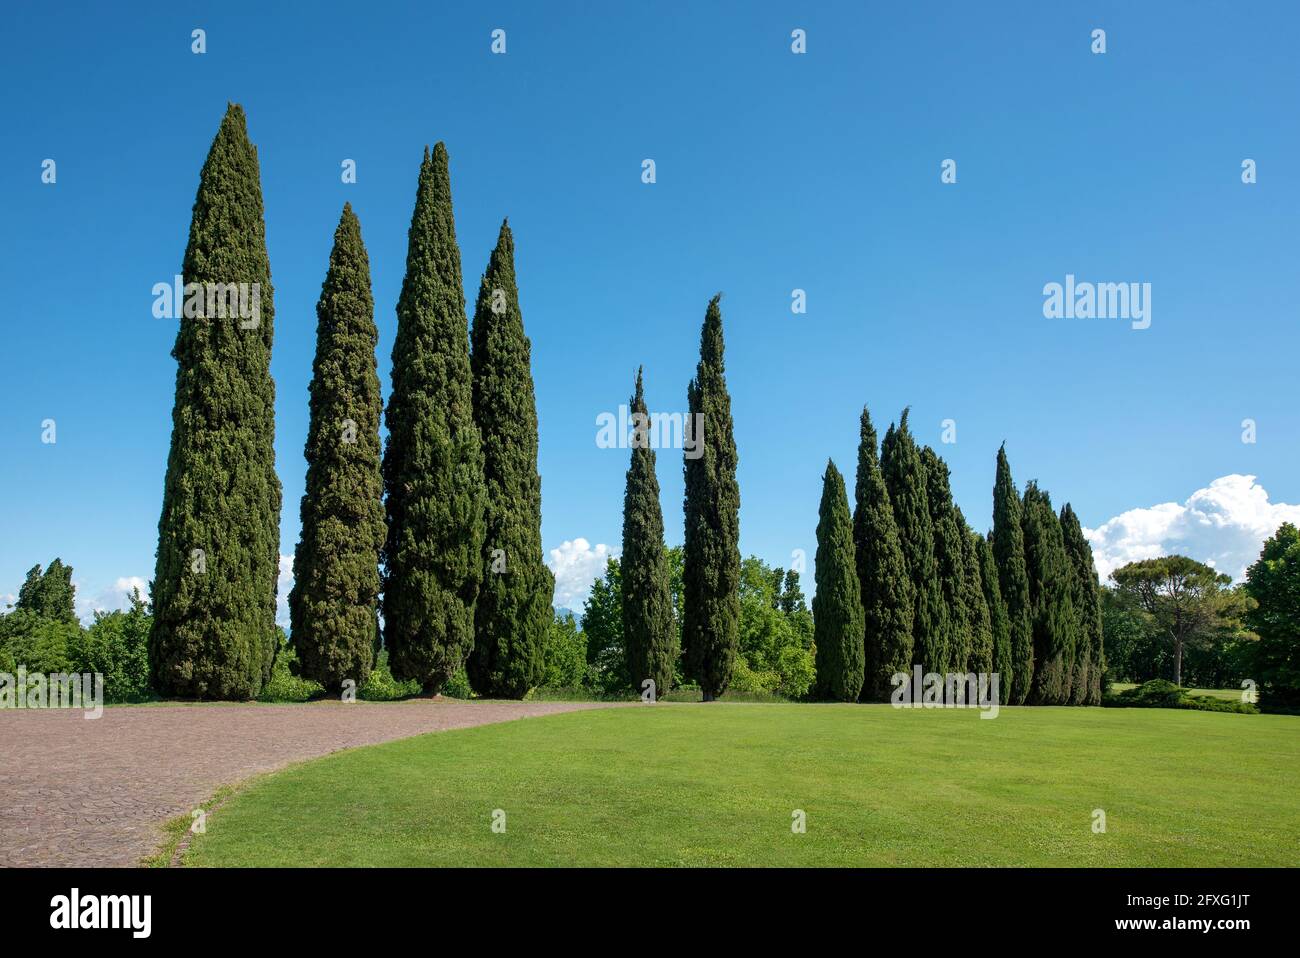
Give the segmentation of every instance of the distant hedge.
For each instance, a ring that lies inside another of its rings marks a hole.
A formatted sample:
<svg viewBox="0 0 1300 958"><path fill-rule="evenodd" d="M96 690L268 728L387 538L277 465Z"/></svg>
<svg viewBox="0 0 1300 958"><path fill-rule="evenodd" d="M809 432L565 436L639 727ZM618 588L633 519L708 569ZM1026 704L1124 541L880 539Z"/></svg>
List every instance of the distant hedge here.
<svg viewBox="0 0 1300 958"><path fill-rule="evenodd" d="M1236 701L1201 695L1193 695L1183 688L1165 680L1155 679L1119 693L1106 693L1101 701L1104 707L1166 708L1249 714L1259 714L1259 707L1253 703Z"/></svg>

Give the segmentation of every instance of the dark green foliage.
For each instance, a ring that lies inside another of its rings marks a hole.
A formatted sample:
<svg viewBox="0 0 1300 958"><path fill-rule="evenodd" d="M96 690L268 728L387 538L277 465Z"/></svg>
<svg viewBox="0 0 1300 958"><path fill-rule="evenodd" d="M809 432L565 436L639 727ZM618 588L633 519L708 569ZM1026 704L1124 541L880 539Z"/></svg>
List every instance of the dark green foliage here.
<svg viewBox="0 0 1300 958"><path fill-rule="evenodd" d="M1123 586L1099 587L1106 670L1101 679L1103 689L1108 681L1141 683L1155 678L1170 679L1174 674L1175 646L1169 625L1177 625L1176 619L1151 600L1157 596L1144 585L1140 592L1131 582ZM1220 592L1209 616L1185 616L1192 628L1185 631L1181 676L1183 686L1201 688L1241 688L1244 680L1260 681L1257 655L1260 639L1246 627L1256 605L1243 584ZM1161 615L1146 611L1154 604Z"/></svg>
<svg viewBox="0 0 1300 958"><path fill-rule="evenodd" d="M1099 586L1092 550L1083 533L1080 521L1068 502L1062 508L1060 516L1064 545L1071 563L1072 575L1072 603L1076 618L1076 647L1070 702L1075 705L1101 705L1101 676L1104 670L1103 639Z"/></svg>
<svg viewBox="0 0 1300 958"><path fill-rule="evenodd" d="M541 539L541 485L538 470L538 424L530 361L531 344L524 331L515 273L513 236L504 222L479 288L472 333L473 409L481 437L486 493L482 565L484 577L474 616L474 649L466 667L473 689L482 696L519 698L544 681L545 651L552 625L554 577L544 563Z"/></svg>
<svg viewBox="0 0 1300 958"><path fill-rule="evenodd" d="M339 692L350 678L357 688L366 685L378 644L379 559L386 535L379 431L382 403L375 353L378 337L373 315L369 262L357 218L347 203L335 233L329 266L317 307L317 339L310 393L310 421L305 450L308 468L300 510L302 525L294 560L294 584L288 597L297 675L319 682L329 692Z"/></svg>
<svg viewBox="0 0 1300 958"><path fill-rule="evenodd" d="M893 686L890 680L895 673L911 671L915 590L909 576L889 495L877 456L877 438L868 411L865 406L861 415L853 521L855 554L862 602L864 607L865 649L864 682L860 697L865 701L887 701Z"/></svg>
<svg viewBox="0 0 1300 958"><path fill-rule="evenodd" d="M1047 493L1030 480L1023 495L1021 516L1029 588L1034 655L1034 677L1030 700L1032 704L1056 705L1069 704L1076 621L1071 595L1072 591L1073 569L1065 550L1061 528Z"/></svg>
<svg viewBox="0 0 1300 958"><path fill-rule="evenodd" d="M955 671L987 675L995 671L995 644L991 612L984 594L980 554L983 538L969 528L959 508L954 507L954 521L960 531L962 541L963 605L966 615L964 630L968 638L964 644L966 655L965 661L956 663Z"/></svg>
<svg viewBox="0 0 1300 958"><path fill-rule="evenodd" d="M650 417L644 400L642 374L639 368L634 393L629 403L634 429L630 467L627 472L624 504L621 567L622 618L627 671L634 691L641 692L643 681L652 680L658 696L672 689L678 652L676 627L665 546L659 488L655 468L655 452L650 446Z"/></svg>
<svg viewBox="0 0 1300 958"><path fill-rule="evenodd" d="M1259 636L1256 658L1261 707L1266 711L1300 712L1300 531L1292 523L1285 523L1265 543L1258 560L1247 570L1246 589L1258 605L1247 614L1247 622Z"/></svg>
<svg viewBox="0 0 1300 958"><path fill-rule="evenodd" d="M800 573L792 568L785 571L781 580L783 584L778 601L778 606L785 615L792 615L798 612L806 610L806 598L800 586ZM779 578L781 570L777 569Z"/></svg>
<svg viewBox="0 0 1300 958"><path fill-rule="evenodd" d="M920 664L928 671L940 671L945 658L946 613L934 550L933 531L927 491L927 477L920 453L908 428L908 410L904 410L897 429L891 424L881 445L881 467L898 530L900 544L913 587L913 612L911 665Z"/></svg>
<svg viewBox="0 0 1300 958"><path fill-rule="evenodd" d="M997 565L999 585L1008 618L1012 671L1002 674L1000 681L1003 693L1009 695L1011 704L1024 704L1031 694L1035 667L1030 598L1021 515L1021 500L1013 480L1003 444L998 453L996 477L993 495L993 527L990 535L992 551Z"/></svg>
<svg viewBox="0 0 1300 958"><path fill-rule="evenodd" d="M700 357L695 378L687 388L691 430L702 416L702 434L693 433L703 454L684 458L685 497L684 612L682 644L688 658L691 677L700 684L705 702L713 700L728 689L738 641L740 557L739 550L739 490L736 478L737 457L730 404L725 378L724 347L720 295L709 302L701 333Z"/></svg>
<svg viewBox="0 0 1300 958"><path fill-rule="evenodd" d="M972 532L972 540L976 545L980 568L982 589L989 614L993 649L993 669L999 676L999 688L1001 704L1010 704L1011 689L1010 684L1014 671L1009 617L1002 597L997 567L989 539Z"/></svg>
<svg viewBox="0 0 1300 958"><path fill-rule="evenodd" d="M439 142L431 155L425 150L410 231L406 269L397 309L398 325L393 351L392 393L385 418L389 434L383 460L387 530L384 558L384 638L395 678L418 680L426 691L436 693L462 667L474 643L474 611L483 575L484 507L483 453L473 415L473 391L459 250L456 244L446 148Z"/></svg>
<svg viewBox="0 0 1300 958"><path fill-rule="evenodd" d="M59 622L76 623L74 588L71 581L73 568L65 565L56 557L43 572L39 563L28 572L14 605L14 609L29 612L41 618Z"/></svg>
<svg viewBox="0 0 1300 958"><path fill-rule="evenodd" d="M930 514L935 561L942 599L941 615L934 620L932 644L938 659L931 663L931 670L941 673L964 672L971 639L967 630L970 614L965 605L966 581L964 565L965 533L957 524L951 492L948 466L930 446L924 446L920 454L926 480L926 496Z"/></svg>
<svg viewBox="0 0 1300 958"><path fill-rule="evenodd" d="M814 637L816 652L816 693L819 698L847 702L857 701L863 686L865 626L853 539L853 529L844 482L834 463L829 460L824 476L817 532L816 589L813 601Z"/></svg>
<svg viewBox="0 0 1300 958"><path fill-rule="evenodd" d="M1185 685L1182 666L1185 651L1194 645L1206 646L1244 631L1241 621L1248 612L1251 599L1239 590L1229 588L1232 579L1209 566L1180 554L1128 563L1110 573L1123 604L1138 613L1144 633L1159 635L1161 646L1172 645L1171 676L1175 685Z"/></svg>
<svg viewBox="0 0 1300 958"><path fill-rule="evenodd" d="M172 354L178 363L173 420L152 593L153 617L149 648L153 684L161 695L214 699L254 698L270 677L279 635L275 622L281 492L274 459L274 384L270 374L274 314L257 153L248 139L243 109L229 106L201 173L182 270L185 284L197 283L205 293L203 308L192 311L187 297ZM250 299L232 316L225 296L213 295L218 285L246 284Z"/></svg>

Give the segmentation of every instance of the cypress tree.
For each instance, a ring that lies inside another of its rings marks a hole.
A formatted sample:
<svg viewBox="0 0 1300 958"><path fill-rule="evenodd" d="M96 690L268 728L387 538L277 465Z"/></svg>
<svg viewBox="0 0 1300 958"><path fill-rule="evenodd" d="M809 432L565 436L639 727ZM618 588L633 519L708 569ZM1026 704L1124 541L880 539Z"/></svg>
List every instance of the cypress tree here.
<svg viewBox="0 0 1300 958"><path fill-rule="evenodd" d="M378 644L379 561L385 538L379 430L382 402L376 359L378 331L374 322L369 263L358 220L349 204L345 204L335 235L328 268L317 307L317 339L310 393L310 420L305 452L308 468L300 510L302 528L294 559L294 583L289 596L291 634L300 674L337 693L349 678L360 688L369 676Z"/></svg>
<svg viewBox="0 0 1300 958"><path fill-rule="evenodd" d="M543 561L541 534L541 486L538 471L538 423L530 360L531 344L524 330L515 273L513 235L505 221L480 284L472 331L473 413L481 435L486 496L482 565L485 577L476 605L474 650L466 669L472 686L481 696L521 698L542 681L545 667L544 654L553 616L554 577Z"/></svg>
<svg viewBox="0 0 1300 958"><path fill-rule="evenodd" d="M957 664L957 671L987 675L994 671L995 645L992 622L992 614L984 595L979 550L983 538L971 530L959 508L954 507L954 521L960 532L962 542L963 604L966 614L965 632L969 637L966 647L966 659Z"/></svg>
<svg viewBox="0 0 1300 958"><path fill-rule="evenodd" d="M1072 600L1077 622L1075 666L1070 703L1077 705L1100 705L1101 679L1103 664L1102 622L1100 602L1100 591L1093 554L1077 516L1068 502L1062 508L1060 518L1065 549L1070 559L1073 573Z"/></svg>
<svg viewBox="0 0 1300 958"><path fill-rule="evenodd" d="M893 510L877 456L877 437L865 405L861 415L853 522L855 555L864 615L865 670L861 698L866 701L887 699L893 686L890 680L895 673L911 671L914 588L908 574Z"/></svg>
<svg viewBox="0 0 1300 958"><path fill-rule="evenodd" d="M1025 704L1031 691L1035 664L1030 617L1030 598L1021 519L1021 500L1013 480L1003 444L998 453L994 491L993 528L991 534L991 547L997 566L1000 589L1008 617L1012 669L1000 679L1013 704Z"/></svg>
<svg viewBox="0 0 1300 958"><path fill-rule="evenodd" d="M993 646L993 660L994 670L999 676L999 685L1001 704L1011 704L1011 683L1014 672L1014 661L1012 651L1010 619L1001 593L997 566L993 553L990 539L973 533L972 540L976 544L980 568L982 589L989 612Z"/></svg>
<svg viewBox="0 0 1300 958"><path fill-rule="evenodd" d="M627 668L634 691L641 692L643 680L652 679L657 696L672 688L678 646L656 469L656 454L649 441L650 417L644 400L642 372L639 368L634 393L629 403L634 429L630 467L627 472L624 504L621 567L622 621Z"/></svg>
<svg viewBox="0 0 1300 958"><path fill-rule="evenodd" d="M951 492L948 466L930 446L921 449L921 459L926 479L926 494L933 534L933 546L942 599L941 614L934 619L935 636L932 640L938 659L932 670L942 673L964 671L971 638L967 631L970 613L966 606L966 578L964 566L964 533L957 525Z"/></svg>
<svg viewBox="0 0 1300 958"><path fill-rule="evenodd" d="M45 570L38 563L29 571L14 604L15 610L25 610L41 618L68 623L76 623L75 604L75 589L71 581L73 569L55 558Z"/></svg>
<svg viewBox="0 0 1300 958"><path fill-rule="evenodd" d="M813 601L816 683L818 698L852 703L858 699L864 681L864 617L853 540L853 524L850 517L845 484L834 463L829 460L824 476L818 523L815 578L816 590Z"/></svg>
<svg viewBox="0 0 1300 958"><path fill-rule="evenodd" d="M1065 549L1060 525L1047 493L1031 481L1027 484L1022 503L1022 528L1024 532L1025 559L1028 575L1034 655L1034 677L1030 700L1034 704L1068 704L1070 693L1070 674L1075 618L1070 594L1072 571Z"/></svg>
<svg viewBox="0 0 1300 958"><path fill-rule="evenodd" d="M692 676L699 682L706 702L725 693L731 678L738 641L740 605L739 490L735 475L738 460L725 373L722 319L719 294L710 301L702 327L699 363L695 379L688 385L689 428L699 447L687 453L684 464L685 493L684 498L685 526L683 583L684 607L682 638Z"/></svg>
<svg viewBox="0 0 1300 958"><path fill-rule="evenodd" d="M913 642L910 665L920 664L928 671L942 671L945 651L942 644L946 626L942 595L934 549L933 533L927 494L927 477L920 453L908 428L908 410L904 409L897 429L891 424L881 447L882 470L899 534L899 540L913 588Z"/></svg>
<svg viewBox="0 0 1300 958"><path fill-rule="evenodd" d="M446 148L439 142L431 155L425 148L408 242L406 271L397 308L398 326L393 349L392 393L384 416L389 433L382 463L388 528L384 554L384 637L393 674L400 680L418 680L426 692L435 693L462 667L474 643L474 608L483 576L484 502L482 449L473 417L473 391L459 250L456 244Z"/></svg>
<svg viewBox="0 0 1300 958"><path fill-rule="evenodd" d="M201 173L182 270L185 287L201 291L186 298L172 355L178 362L171 438L152 591L153 613L149 645L152 685L162 695L217 699L255 698L269 678L280 635L275 622L281 493L274 457L274 384L270 372L274 316L257 151L249 141L242 107L229 105Z"/></svg>

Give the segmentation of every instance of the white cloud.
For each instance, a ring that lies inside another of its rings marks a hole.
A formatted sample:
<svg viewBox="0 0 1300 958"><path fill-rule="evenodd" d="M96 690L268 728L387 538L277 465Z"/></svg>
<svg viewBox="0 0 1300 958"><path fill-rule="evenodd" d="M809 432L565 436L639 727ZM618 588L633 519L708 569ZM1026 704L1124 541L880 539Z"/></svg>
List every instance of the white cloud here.
<svg viewBox="0 0 1300 958"><path fill-rule="evenodd" d="M617 551L604 544L593 546L584 538L564 541L559 547L550 550L547 564L555 575L555 590L553 602L556 607L580 611L583 603L589 594L594 581L603 576L609 558L618 555Z"/></svg>
<svg viewBox="0 0 1300 958"><path fill-rule="evenodd" d="M84 623L93 622L95 612L106 612L130 609L130 600L133 590L138 589L142 597L148 600L149 592L147 580L139 576L125 576L117 578L111 586L104 588L92 595L88 595L86 589L79 583L75 584L77 598L75 603L77 615Z"/></svg>
<svg viewBox="0 0 1300 958"><path fill-rule="evenodd" d="M1092 546L1097 569L1104 582L1114 569L1133 561L1178 553L1208 564L1238 580L1244 577L1245 569L1256 560L1264 542L1284 522L1300 523L1300 506L1270 502L1267 491L1256 482L1256 476L1233 474L1214 480L1208 487L1197 490L1182 504L1172 502L1130 510L1085 533Z"/></svg>
<svg viewBox="0 0 1300 958"><path fill-rule="evenodd" d="M293 556L281 554L279 558L279 573L277 587L277 602L276 623L288 630L290 622L288 603L288 597L294 581L293 568Z"/></svg>

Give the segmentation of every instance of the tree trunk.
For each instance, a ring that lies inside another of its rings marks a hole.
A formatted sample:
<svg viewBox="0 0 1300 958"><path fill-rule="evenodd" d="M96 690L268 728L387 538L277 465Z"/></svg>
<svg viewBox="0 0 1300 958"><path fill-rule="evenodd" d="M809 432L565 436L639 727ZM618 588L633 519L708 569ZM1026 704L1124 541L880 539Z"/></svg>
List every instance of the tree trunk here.
<svg viewBox="0 0 1300 958"><path fill-rule="evenodd" d="M1174 684L1181 687L1182 683L1181 678L1181 669L1183 650L1183 642L1181 638L1175 638L1175 645L1174 668L1174 675L1173 680Z"/></svg>

